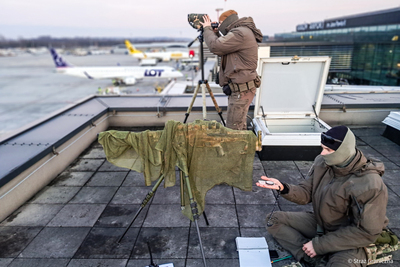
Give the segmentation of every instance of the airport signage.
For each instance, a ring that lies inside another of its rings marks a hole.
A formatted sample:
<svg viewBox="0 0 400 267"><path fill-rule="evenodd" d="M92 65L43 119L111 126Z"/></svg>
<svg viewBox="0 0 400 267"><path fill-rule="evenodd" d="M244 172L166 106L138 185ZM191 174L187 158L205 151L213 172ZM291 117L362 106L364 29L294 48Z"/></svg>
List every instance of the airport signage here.
<svg viewBox="0 0 400 267"><path fill-rule="evenodd" d="M326 28L330 28L329 29L333 28L337 28L346 27L346 21L345 19L343 20L337 20L325 22L325 23Z"/></svg>

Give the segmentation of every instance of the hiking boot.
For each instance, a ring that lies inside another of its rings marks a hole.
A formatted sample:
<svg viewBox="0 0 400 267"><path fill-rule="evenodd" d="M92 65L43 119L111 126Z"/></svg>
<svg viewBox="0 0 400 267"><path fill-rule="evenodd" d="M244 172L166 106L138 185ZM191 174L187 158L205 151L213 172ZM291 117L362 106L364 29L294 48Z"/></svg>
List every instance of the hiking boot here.
<svg viewBox="0 0 400 267"><path fill-rule="evenodd" d="M327 262L325 255L316 255L316 256L312 258L307 255L305 255L303 259L300 261L304 266L309 267L321 267L326 266Z"/></svg>

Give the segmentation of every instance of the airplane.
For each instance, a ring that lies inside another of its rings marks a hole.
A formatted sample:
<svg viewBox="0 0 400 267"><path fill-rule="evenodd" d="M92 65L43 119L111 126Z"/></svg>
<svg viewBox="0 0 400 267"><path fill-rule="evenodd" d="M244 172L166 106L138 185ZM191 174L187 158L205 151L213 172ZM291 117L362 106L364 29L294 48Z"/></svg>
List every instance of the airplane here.
<svg viewBox="0 0 400 267"><path fill-rule="evenodd" d="M183 74L172 67L164 66L153 68L149 67L129 66L107 66L101 67L97 66L89 67L77 67L69 64L58 54L54 48L49 48L55 64L57 72L73 76L91 79L112 79L115 85L121 84L128 85L134 85L138 79L157 78L157 79L164 78L178 78L183 77Z"/></svg>
<svg viewBox="0 0 400 267"><path fill-rule="evenodd" d="M139 50L138 50L131 44L129 40L125 40L125 44L128 50L130 55L131 55L135 58L142 59L155 58L161 61L169 61L172 59L186 59L194 57L194 52L193 50L187 51L175 51L153 52L143 52Z"/></svg>

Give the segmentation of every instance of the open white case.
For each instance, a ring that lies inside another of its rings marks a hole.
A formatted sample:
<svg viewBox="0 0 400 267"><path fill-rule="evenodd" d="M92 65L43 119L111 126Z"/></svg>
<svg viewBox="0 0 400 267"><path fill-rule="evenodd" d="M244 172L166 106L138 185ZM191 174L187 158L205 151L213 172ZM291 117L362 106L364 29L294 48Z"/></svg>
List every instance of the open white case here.
<svg viewBox="0 0 400 267"><path fill-rule="evenodd" d="M253 123L256 132L261 131L263 149L259 156L263 160L313 160L320 151L320 134L331 127L318 118L330 65L331 57L287 57L261 58L259 62L259 68L262 80L260 88L257 89Z"/></svg>

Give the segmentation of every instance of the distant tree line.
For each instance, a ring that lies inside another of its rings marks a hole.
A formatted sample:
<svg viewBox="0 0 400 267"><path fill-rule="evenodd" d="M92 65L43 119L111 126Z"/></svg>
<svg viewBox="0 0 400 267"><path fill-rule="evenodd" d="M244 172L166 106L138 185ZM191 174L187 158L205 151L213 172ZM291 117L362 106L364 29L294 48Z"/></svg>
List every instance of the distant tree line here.
<svg viewBox="0 0 400 267"><path fill-rule="evenodd" d="M92 38L86 37L64 38L54 38L50 36L42 36L37 38L23 39L25 38L15 39L7 39L1 36L0 37L0 48L14 48L18 47L25 48L50 47L59 48L65 48L67 49L79 47L97 46L99 47L112 46L120 44L123 44L126 39L128 39L134 43L141 43L164 42L188 42L191 40L188 38L154 37L150 38L141 37L135 38Z"/></svg>

